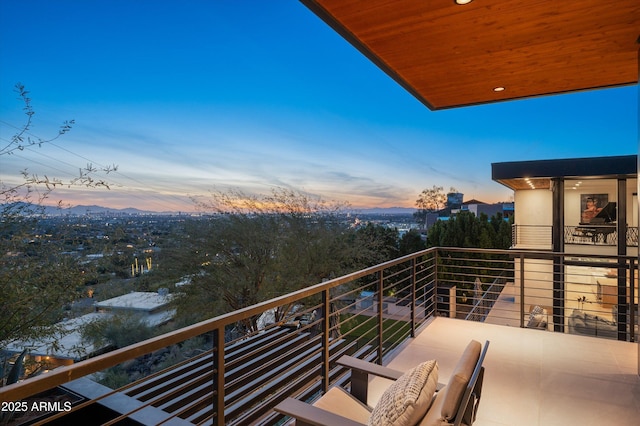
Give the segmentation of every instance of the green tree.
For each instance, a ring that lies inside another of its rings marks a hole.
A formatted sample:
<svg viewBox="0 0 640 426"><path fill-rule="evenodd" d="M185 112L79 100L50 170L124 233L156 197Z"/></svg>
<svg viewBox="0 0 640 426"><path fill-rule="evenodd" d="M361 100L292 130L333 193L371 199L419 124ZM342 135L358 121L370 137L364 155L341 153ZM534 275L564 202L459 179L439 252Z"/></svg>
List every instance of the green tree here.
<svg viewBox="0 0 640 426"><path fill-rule="evenodd" d="M88 323L83 326L81 332L83 342L91 344L96 348L108 347L112 349L121 348L152 337L156 334L156 329L149 326L145 321L143 317L137 314L123 313L119 313L95 320Z"/></svg>
<svg viewBox="0 0 640 426"><path fill-rule="evenodd" d="M362 267L366 267L375 265L397 257L399 253L398 244L398 230L368 223L365 226L358 229L355 234L354 243L354 247L358 252L357 256L359 260L358 266Z"/></svg>
<svg viewBox="0 0 640 426"><path fill-rule="evenodd" d="M342 205L321 200L296 191L277 189L267 196L248 196L239 192L215 193L210 202L202 207L213 214L208 221L193 221L186 225L182 244L177 245L170 256L175 260L183 259L185 270L191 277L191 283L178 289L182 296L177 303L180 320L190 322L210 317L225 312L238 309L374 264L397 256L397 231L371 225L357 231L349 227L343 219ZM243 324L247 329L254 329L255 323ZM276 317L282 316L283 312L277 312Z"/></svg>
<svg viewBox="0 0 640 426"><path fill-rule="evenodd" d="M434 185L430 188L426 188L420 193L415 203L415 204L418 209L414 214L415 220L426 228L427 226L427 219L428 213L436 212L444 208L446 204L447 198L443 191L443 187ZM455 188L451 187L449 192L458 192Z"/></svg>
<svg viewBox="0 0 640 426"><path fill-rule="evenodd" d="M511 230L510 221L505 221L502 214L498 214L489 219L484 213L477 217L469 212L462 212L445 221L439 221L430 228L428 235L427 242L430 247L457 247L495 249L508 249L511 245ZM464 259L456 260L447 260L447 265L439 266L440 273L446 276L448 280L457 284L459 290L472 290L474 280L468 276L468 270L476 268L474 259L478 259L476 272L485 286L496 278L497 271L509 269L508 256L482 253L467 253ZM486 265L485 260L500 261L492 264L492 270L484 270L482 265ZM469 298L468 303L473 302Z"/></svg>
<svg viewBox="0 0 640 426"><path fill-rule="evenodd" d="M77 177L68 181L22 172L23 182L14 186L0 181L0 211L2 219L0 223L0 282L2 286L0 293L0 354L9 344L44 338L61 330L54 324L61 319L65 305L77 298L85 279L76 260L65 254L65 235L56 235L52 238L43 239L42 220L44 216L44 203L57 186L110 187L105 180L95 178L97 169L88 164ZM28 91L19 82L14 88L23 104L23 109L26 116L25 122L7 144L0 147L0 156L13 154L30 147L41 147L57 139L72 129L73 120L64 122L55 136L49 139L38 138L30 134L34 113ZM0 360L0 385L4 384L4 379L8 372L2 368L6 360ZM118 168L109 166L104 172L108 173Z"/></svg>
<svg viewBox="0 0 640 426"><path fill-rule="evenodd" d="M511 246L511 222L504 220L503 216L499 213L490 219L484 213L477 217L472 213L468 212L462 212L450 218L448 221L438 221L429 231L427 240L429 246L452 247L482 248L493 249L509 249Z"/></svg>
<svg viewBox="0 0 640 426"><path fill-rule="evenodd" d="M193 221L185 225L184 243L175 248L172 259L182 258L187 265L186 270L192 277L191 284L180 289L182 293L179 309L180 316L186 316L193 320L205 318L227 311L236 310L321 280L341 272L343 262L329 257L339 245L341 229L337 226L337 214L342 206L310 197L298 192L277 188L269 196L251 196L235 191L213 193L210 201L199 204L201 208L213 214L208 221Z"/></svg>
<svg viewBox="0 0 640 426"><path fill-rule="evenodd" d="M421 233L415 229L411 229L407 232L400 238L398 250L398 255L402 256L417 252L426 249L426 241L422 237Z"/></svg>
<svg viewBox="0 0 640 426"><path fill-rule="evenodd" d="M0 349L15 341L42 338L56 329L51 325L61 318L63 306L77 298L77 291L84 283L84 278L76 261L70 257L62 254L63 250L58 241L36 242L37 218L33 216L34 211L28 210L33 214L27 215L26 205L10 204L2 206L3 221L0 222L0 265L0 280L2 287L0 294L0 310L2 319L0 323Z"/></svg>

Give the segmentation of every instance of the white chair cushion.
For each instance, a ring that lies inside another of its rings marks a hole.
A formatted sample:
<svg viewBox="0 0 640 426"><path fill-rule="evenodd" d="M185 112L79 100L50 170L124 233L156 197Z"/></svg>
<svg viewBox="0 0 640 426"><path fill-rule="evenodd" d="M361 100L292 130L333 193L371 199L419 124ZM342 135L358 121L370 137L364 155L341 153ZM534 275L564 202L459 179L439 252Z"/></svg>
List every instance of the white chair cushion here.
<svg viewBox="0 0 640 426"><path fill-rule="evenodd" d="M418 424L429 408L438 383L438 364L434 359L423 363L406 372L385 391L374 408L368 421L368 425L381 426L385 425L394 426L412 426Z"/></svg>
<svg viewBox="0 0 640 426"><path fill-rule="evenodd" d="M329 389L327 393L323 395L320 399L312 404L315 406L363 424L366 424L371 414L371 409L352 396L342 388L338 386L336 386Z"/></svg>

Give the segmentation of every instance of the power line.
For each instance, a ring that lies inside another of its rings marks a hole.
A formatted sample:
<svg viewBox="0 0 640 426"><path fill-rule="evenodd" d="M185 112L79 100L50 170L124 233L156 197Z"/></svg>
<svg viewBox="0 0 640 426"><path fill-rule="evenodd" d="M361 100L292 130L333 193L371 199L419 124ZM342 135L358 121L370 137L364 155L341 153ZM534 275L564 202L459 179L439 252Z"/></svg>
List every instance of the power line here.
<svg viewBox="0 0 640 426"><path fill-rule="evenodd" d="M151 192L146 196L158 199L162 202L166 202L163 198L154 194L154 190L146 183L140 180L124 174L117 170L110 170L108 174L114 174L122 177L128 180L135 182L139 184L145 189L149 190ZM92 164L96 164L104 170L108 167L95 162L94 161L60 146L52 142L51 145L62 150L78 157ZM185 201L171 194L168 194L167 197L171 198L178 202L182 203ZM122 187L126 187L124 184Z"/></svg>
<svg viewBox="0 0 640 426"><path fill-rule="evenodd" d="M149 190L145 194L146 198L154 199L158 201L154 203L163 210L167 210L167 198L174 200L180 204L184 204L185 200L172 194L168 194L163 197L156 194L154 190L146 183L140 180L124 174L116 170L111 169L111 166L105 166L73 151L63 147L55 143L44 141L45 143L70 154L99 167L103 170L110 169L106 174L114 174L130 181L138 183L144 189ZM25 147L28 151L37 153L53 161L56 161L71 167L77 168L78 167L69 163L36 150ZM50 168L66 175L74 176L73 174L56 168L51 165L46 164L12 153L27 161L31 161L36 164ZM132 188L117 180L109 179L122 188ZM1 123L18 130L23 130L14 125L3 120L0 120ZM39 140L44 140L31 132L24 132ZM0 138L3 141L10 142L4 138Z"/></svg>

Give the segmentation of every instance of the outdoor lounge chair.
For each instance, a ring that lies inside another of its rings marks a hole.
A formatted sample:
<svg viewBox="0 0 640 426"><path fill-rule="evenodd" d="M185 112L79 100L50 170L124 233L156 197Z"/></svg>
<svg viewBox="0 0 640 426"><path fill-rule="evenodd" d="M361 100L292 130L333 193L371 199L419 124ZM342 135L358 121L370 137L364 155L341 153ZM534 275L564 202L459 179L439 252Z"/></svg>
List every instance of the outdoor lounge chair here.
<svg viewBox="0 0 640 426"><path fill-rule="evenodd" d="M340 357L338 364L351 368L351 394L338 386L332 388L312 405L289 397L274 409L295 419L298 426L315 425L359 425L368 424L419 425L423 426L470 425L474 422L481 395L484 371L482 364L489 345L487 340L483 349L479 342L472 340L463 353L445 386L437 384L437 363L433 360L421 364L405 373L347 356ZM371 374L396 381L383 394L374 408L366 406L368 376ZM411 401L411 393L416 397ZM423 376L426 371L428 377Z"/></svg>

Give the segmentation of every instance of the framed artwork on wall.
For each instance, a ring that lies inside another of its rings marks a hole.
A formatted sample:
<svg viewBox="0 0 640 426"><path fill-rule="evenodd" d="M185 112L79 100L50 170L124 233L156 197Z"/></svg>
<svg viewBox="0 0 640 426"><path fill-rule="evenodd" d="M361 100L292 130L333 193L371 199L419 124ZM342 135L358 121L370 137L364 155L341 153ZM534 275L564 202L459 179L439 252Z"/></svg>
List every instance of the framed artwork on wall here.
<svg viewBox="0 0 640 426"><path fill-rule="evenodd" d="M592 218L596 216L603 208L608 202L608 194L581 194L580 198L581 208L581 215L580 224L586 224L590 223Z"/></svg>

